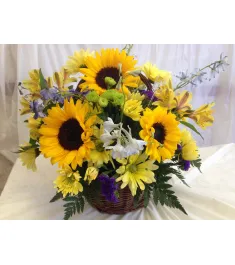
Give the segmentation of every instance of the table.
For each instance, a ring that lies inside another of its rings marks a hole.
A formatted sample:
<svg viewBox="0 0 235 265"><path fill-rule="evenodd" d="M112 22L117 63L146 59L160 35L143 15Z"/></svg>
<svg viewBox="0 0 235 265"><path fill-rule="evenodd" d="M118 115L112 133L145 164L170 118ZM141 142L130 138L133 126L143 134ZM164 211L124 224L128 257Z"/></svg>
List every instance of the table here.
<svg viewBox="0 0 235 265"><path fill-rule="evenodd" d="M122 219L126 220L133 219L164 219L182 220L193 219L204 219L208 220L219 219L235 219L235 144L231 144L200 148L201 157L203 161L202 166L202 174L195 168L190 169L185 175L186 180L190 187L189 189L177 179L173 177L174 189L182 204L188 213L186 216L178 210L159 205L157 208L151 200L147 209L140 209L124 215L113 215L103 214L86 204L83 214L77 214L70 219L97 219L95 220ZM51 166L50 161L40 156L37 160L38 171L35 173L29 171L21 165L21 161L18 159L15 164L0 198L0 219L14 220L31 219L53 219L63 219L63 206L64 202L60 200L53 203L49 203L50 199L54 196L55 192L53 181L57 175L56 171L57 169L56 165Z"/></svg>

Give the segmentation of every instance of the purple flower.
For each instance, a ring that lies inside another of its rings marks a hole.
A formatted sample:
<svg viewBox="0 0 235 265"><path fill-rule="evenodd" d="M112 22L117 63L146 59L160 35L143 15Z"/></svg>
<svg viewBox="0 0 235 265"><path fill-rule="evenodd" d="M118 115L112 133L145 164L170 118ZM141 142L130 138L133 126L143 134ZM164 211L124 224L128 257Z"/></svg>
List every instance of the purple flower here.
<svg viewBox="0 0 235 265"><path fill-rule="evenodd" d="M141 95L145 95L150 101L152 99L153 102L158 100L156 96L155 98L154 92L151 90L142 90L140 91Z"/></svg>
<svg viewBox="0 0 235 265"><path fill-rule="evenodd" d="M116 192L118 188L118 186L115 181L115 178L107 176L108 175L100 174L97 179L101 182L101 191L102 195L106 198L107 201L114 202L114 203L118 202L118 200L115 194L115 190Z"/></svg>
<svg viewBox="0 0 235 265"><path fill-rule="evenodd" d="M191 161L183 160L183 166L185 171L188 171L190 167L190 162Z"/></svg>
<svg viewBox="0 0 235 265"><path fill-rule="evenodd" d="M182 146L179 144L177 144L177 151L180 151L178 152L182 151Z"/></svg>
<svg viewBox="0 0 235 265"><path fill-rule="evenodd" d="M32 101L34 102L30 102L30 107L31 111L35 114L34 117L34 119L37 119L39 117L45 117L45 114L42 112L44 108L43 104L38 102L39 101Z"/></svg>
<svg viewBox="0 0 235 265"><path fill-rule="evenodd" d="M57 89L53 88L48 88L50 89L44 88L46 89L41 90L40 94L41 94L43 100L55 99L53 98L55 97L57 93Z"/></svg>

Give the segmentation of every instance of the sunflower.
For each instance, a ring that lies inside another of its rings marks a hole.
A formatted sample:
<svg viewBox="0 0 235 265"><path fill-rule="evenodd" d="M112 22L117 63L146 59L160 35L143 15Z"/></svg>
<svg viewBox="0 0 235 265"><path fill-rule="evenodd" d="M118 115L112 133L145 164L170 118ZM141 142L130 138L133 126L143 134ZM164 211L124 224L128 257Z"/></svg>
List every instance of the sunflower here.
<svg viewBox="0 0 235 265"><path fill-rule="evenodd" d="M93 115L88 118L86 117L89 112L89 107L88 103L83 104L78 99L75 106L74 102L71 98L69 102L66 98L64 104L64 110L58 105L50 110L48 112L48 116L43 119L44 123L39 130L40 135L41 133L40 142L40 149L42 153L46 157L51 157L52 164L59 162L59 166L71 163L72 168L76 169L77 165L81 166L84 160L89 159L90 150L95 147L93 141L92 143L91 137L93 134L93 129L92 127L96 119L96 115Z"/></svg>
<svg viewBox="0 0 235 265"><path fill-rule="evenodd" d="M135 65L137 61L131 56L127 55L123 49L121 52L117 49L102 49L100 53L96 52L95 58L89 56L85 59L85 63L88 68L80 68L80 72L84 74L81 78L86 81L79 86L83 90L94 90L101 94L109 88L111 83L114 86L118 84L120 77L122 78L122 83L120 91L124 91L127 95L129 92L128 87L136 88L139 78L128 74L127 72L135 69Z"/></svg>
<svg viewBox="0 0 235 265"><path fill-rule="evenodd" d="M180 131L178 127L179 122L175 120L177 119L175 115L167 112L167 109L160 107L158 107L153 110L147 108L140 120L140 124L143 130L140 131L140 137L147 143L146 152L150 157L150 158L159 162L166 159L171 159L174 154L178 144L180 140Z"/></svg>

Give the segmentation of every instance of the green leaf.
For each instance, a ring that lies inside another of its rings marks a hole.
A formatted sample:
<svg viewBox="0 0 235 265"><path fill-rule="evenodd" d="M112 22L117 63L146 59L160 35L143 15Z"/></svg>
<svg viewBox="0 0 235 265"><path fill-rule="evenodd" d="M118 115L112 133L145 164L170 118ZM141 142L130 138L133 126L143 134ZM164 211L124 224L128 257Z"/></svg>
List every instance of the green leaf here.
<svg viewBox="0 0 235 265"><path fill-rule="evenodd" d="M50 202L54 202L62 198L63 196L64 195L60 192L57 192L55 196L50 200Z"/></svg>
<svg viewBox="0 0 235 265"><path fill-rule="evenodd" d="M190 162L193 167L197 167L200 172L202 173L200 167L201 169L201 163L202 165L201 160L199 157L197 160L190 161Z"/></svg>
<svg viewBox="0 0 235 265"><path fill-rule="evenodd" d="M151 186L147 185L145 186L144 195L144 207L146 208L148 206L151 194Z"/></svg>
<svg viewBox="0 0 235 265"><path fill-rule="evenodd" d="M184 121L181 121L179 122L192 130L199 135L200 135L203 140L205 139L202 137L202 136L197 130L194 126L195 125L193 125L189 123Z"/></svg>
<svg viewBox="0 0 235 265"><path fill-rule="evenodd" d="M47 88L48 88L47 82L46 81L42 73L41 69L39 69L39 74L40 84L41 90Z"/></svg>

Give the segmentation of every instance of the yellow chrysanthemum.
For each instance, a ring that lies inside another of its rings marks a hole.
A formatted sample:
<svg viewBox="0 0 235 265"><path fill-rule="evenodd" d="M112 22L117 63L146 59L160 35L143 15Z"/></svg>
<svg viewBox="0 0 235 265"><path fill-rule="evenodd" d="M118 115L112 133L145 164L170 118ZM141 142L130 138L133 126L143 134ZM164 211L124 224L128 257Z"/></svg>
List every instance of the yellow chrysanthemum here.
<svg viewBox="0 0 235 265"><path fill-rule="evenodd" d="M107 81L108 80L117 85L119 81L121 72L122 83L119 91L122 92L122 89L127 95L129 92L128 87L134 88L137 87L137 83L139 78L128 74L127 72L133 70L135 66L136 62L132 56L127 55L123 49L121 52L117 49L102 49L100 53L96 52L95 58L88 56L85 61L87 68L80 68L80 72L84 74L81 78L86 81L79 86L83 90L95 90L98 94L102 94L108 87L111 88ZM107 77L111 78L113 79L107 79Z"/></svg>
<svg viewBox="0 0 235 265"><path fill-rule="evenodd" d="M195 141L192 137L191 133L185 129L183 131L182 129L181 136L182 154L182 158L185 160L192 161L197 159L199 155L198 153L198 149Z"/></svg>
<svg viewBox="0 0 235 265"><path fill-rule="evenodd" d="M171 113L168 113L166 108L158 107L153 110L147 108L144 113L140 120L140 124L142 128L140 132L140 136L147 144L146 152L150 157L150 158L159 162L166 159L171 159L174 154L178 144L180 140L180 131L178 127L179 122L176 119L175 115Z"/></svg>
<svg viewBox="0 0 235 265"><path fill-rule="evenodd" d="M193 112L189 117L190 118L194 120L202 129L204 129L209 126L210 126L213 124L214 118L212 115L214 111L214 110L210 109L215 105L214 101L213 103L203 105Z"/></svg>
<svg viewBox="0 0 235 265"><path fill-rule="evenodd" d="M27 126L30 130L30 138L34 139L32 140L37 140L40 136L39 129L41 125L42 121L42 119L41 118L33 119L35 118L31 117L28 119L28 123Z"/></svg>
<svg viewBox="0 0 235 265"><path fill-rule="evenodd" d="M136 191L138 187L142 190L146 189L144 183L150 184L151 183L156 182L153 171L158 169L158 165L154 165L154 161L148 160L147 161L148 156L144 153L140 155L133 155L126 159L122 159L118 160L122 165L116 171L116 172L121 175L116 179L117 183L118 181L122 181L121 189L125 188L128 185L133 197L136 195Z"/></svg>
<svg viewBox="0 0 235 265"><path fill-rule="evenodd" d="M83 104L78 99L75 106L73 99L67 100L64 101L64 110L58 105L50 110L48 112L48 116L43 119L44 123L39 130L39 132L42 136L40 138L40 149L45 157L51 157L52 164L59 162L59 166L71 163L72 168L75 169L77 165L81 166L84 160L88 159L90 154L90 150L94 148L95 146L91 139L93 133L93 129L92 127L96 119L96 115L90 115L87 119L90 109L88 103Z"/></svg>
<svg viewBox="0 0 235 265"><path fill-rule="evenodd" d="M60 71L61 72L55 72L53 75L53 79L57 86L60 91L67 91L68 89L69 88L65 86L69 84L77 81L77 78L73 77L70 77L68 72L63 66Z"/></svg>
<svg viewBox="0 0 235 265"><path fill-rule="evenodd" d="M110 160L110 151L106 151L103 146L103 142L100 139L100 137L103 133L103 127L101 126L99 130L99 128L95 126L94 129L94 136L96 137L95 144L95 149L91 150L90 156L90 160L95 166L99 168L100 167L105 163L108 163Z"/></svg>
<svg viewBox="0 0 235 265"><path fill-rule="evenodd" d="M134 121L138 121L139 120L141 116L141 112L143 111L142 102L137 100L130 99L126 101L124 107L124 114L129 117L133 119Z"/></svg>
<svg viewBox="0 0 235 265"><path fill-rule="evenodd" d="M88 167L86 171L84 179L86 181L87 179L89 186L91 182L97 178L99 172L97 168L95 167Z"/></svg>
<svg viewBox="0 0 235 265"><path fill-rule="evenodd" d="M20 104L21 104L23 108L20 109L20 115L22 115L27 114L31 112L30 107L30 101L29 101L24 97L23 96L20 100Z"/></svg>
<svg viewBox="0 0 235 265"><path fill-rule="evenodd" d="M92 52L90 52L88 48L87 50L82 49L79 51L75 51L73 56L69 56L69 60L67 62L65 67L70 74L75 74L79 72L81 67L85 65L85 61L88 56L94 56L94 51Z"/></svg>
<svg viewBox="0 0 235 265"><path fill-rule="evenodd" d="M158 69L156 66L149 62L148 62L143 65L142 70L145 74L147 78L153 82L155 82L168 83L171 79L172 78L170 73L167 71Z"/></svg>
<svg viewBox="0 0 235 265"><path fill-rule="evenodd" d="M54 182L55 186L58 190L58 192L62 192L64 198L67 194L73 195L77 195L78 193L83 191L83 187L81 183L79 181L81 178L80 174L77 172L73 172L73 171L69 165L65 165L62 169L58 171L60 175L57 178Z"/></svg>
<svg viewBox="0 0 235 265"><path fill-rule="evenodd" d="M37 156L39 155L39 151L34 148L30 148L33 146L29 143L27 143L25 144L20 146L20 151L19 158L21 159L22 163L22 165L27 167L27 169L29 169L35 172L37 170L35 161Z"/></svg>

